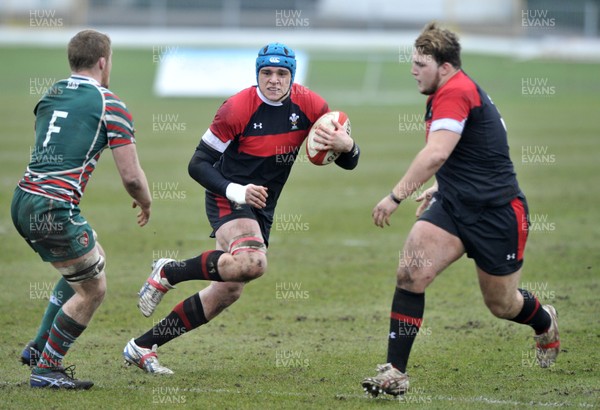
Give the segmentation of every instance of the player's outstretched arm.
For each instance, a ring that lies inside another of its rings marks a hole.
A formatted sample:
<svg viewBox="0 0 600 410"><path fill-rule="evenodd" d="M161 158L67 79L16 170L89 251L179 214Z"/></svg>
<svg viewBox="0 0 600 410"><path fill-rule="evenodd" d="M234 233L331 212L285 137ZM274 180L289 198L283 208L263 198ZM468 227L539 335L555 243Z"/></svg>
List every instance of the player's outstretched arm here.
<svg viewBox="0 0 600 410"><path fill-rule="evenodd" d="M407 198L430 179L444 163L451 154L460 138L460 134L445 130L438 130L429 134L428 140L426 146L416 155L408 169L402 178L391 191L391 195L387 195L374 207L372 215L375 226L382 227L389 224L390 216L397 208L401 201Z"/></svg>
<svg viewBox="0 0 600 410"><path fill-rule="evenodd" d="M137 221L138 225L143 226L147 223L150 217L152 199L150 193L146 176L140 165L137 154L136 148L134 144L123 145L112 150L113 156L124 186L126 190L133 199L133 207L139 207L140 211L137 216Z"/></svg>

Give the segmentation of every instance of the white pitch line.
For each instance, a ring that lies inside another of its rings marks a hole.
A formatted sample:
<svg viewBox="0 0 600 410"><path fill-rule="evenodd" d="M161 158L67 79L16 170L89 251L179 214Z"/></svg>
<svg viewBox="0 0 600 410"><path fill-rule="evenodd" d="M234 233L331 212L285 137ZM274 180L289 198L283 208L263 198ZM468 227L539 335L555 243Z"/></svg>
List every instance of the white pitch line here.
<svg viewBox="0 0 600 410"><path fill-rule="evenodd" d="M420 392L418 395L407 395L402 398L392 398L392 396L383 396L379 399L395 400L408 403L431 403L437 401L459 402L470 403L483 403L493 405L530 406L551 407L573 407L574 404L570 402L538 402L534 401L526 402L488 398L483 396L469 397L444 396L440 395L433 396L424 394ZM217 393L247 395L251 394L279 396L282 397L313 397L313 393L289 392L265 391L259 390L252 392L247 392L239 390L221 389L185 388L181 388L177 391L196 393ZM353 398L367 400L378 400L363 394L336 394L335 397ZM595 408L595 404L585 403L581 403L576 407L585 408ZM129 386L129 388L137 389L137 386ZM160 387L155 388L160 389Z"/></svg>
<svg viewBox="0 0 600 410"><path fill-rule="evenodd" d="M526 402L488 398L483 396L471 397L449 396L437 395L433 396L420 393L417 395L412 395L408 394L400 398L394 398L391 396L383 396L379 398L372 398L364 394L336 394L335 397L350 398L364 400L398 400L400 403L429 404L439 401L470 403L484 403L490 405L531 406L547 407L551 408L558 407L573 407L575 403L569 402L540 402L534 401ZM175 394L181 394L182 392L199 393L228 394L248 395L252 394L277 396L282 397L307 397L305 398L314 397L314 393L265 391L260 390L249 392L238 390L224 389L186 388L159 386L153 387L145 387L128 385L124 388L134 390L146 390L157 389L157 393L163 395L167 392L171 391ZM20 383L0 381L0 387L10 386L11 387L24 386L25 382L18 382ZM575 407L584 408L596 408L596 405L591 403L580 403ZM103 388L101 384L96 384L96 387Z"/></svg>

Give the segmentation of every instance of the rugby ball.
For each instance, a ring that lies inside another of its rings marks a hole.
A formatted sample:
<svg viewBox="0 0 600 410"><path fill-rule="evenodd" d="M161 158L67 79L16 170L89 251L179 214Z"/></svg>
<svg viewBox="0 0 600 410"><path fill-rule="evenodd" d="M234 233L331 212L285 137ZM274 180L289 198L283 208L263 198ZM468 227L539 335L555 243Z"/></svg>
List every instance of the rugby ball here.
<svg viewBox="0 0 600 410"><path fill-rule="evenodd" d="M316 130L320 127L326 129L333 130L334 126L331 120L335 120L341 124L345 129L348 135L351 135L351 125L348 117L344 112L338 111L330 111L321 116L312 126L307 137L306 144L306 152L310 162L316 165L325 165L329 164L337 159L341 153L330 150L324 150L323 145L314 141L314 137L316 136Z"/></svg>

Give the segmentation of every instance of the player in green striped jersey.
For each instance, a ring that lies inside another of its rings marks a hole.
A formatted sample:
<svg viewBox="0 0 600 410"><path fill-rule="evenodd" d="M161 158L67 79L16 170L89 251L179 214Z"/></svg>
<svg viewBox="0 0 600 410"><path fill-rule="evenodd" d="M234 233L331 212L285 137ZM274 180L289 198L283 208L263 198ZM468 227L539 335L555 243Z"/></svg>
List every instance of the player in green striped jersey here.
<svg viewBox="0 0 600 410"><path fill-rule="evenodd" d="M62 366L63 358L76 339L85 329L104 297L106 288L104 251L96 239L95 232L80 213L79 204L92 173L103 150L110 147L124 187L133 199L133 207L141 208L137 216L138 225L144 226L149 220L152 201L146 177L138 161L132 119L124 103L108 89L112 63L111 38L94 30L84 30L74 36L68 44L68 58L72 76L53 84L35 106L35 143L26 172L16 187L11 208L13 222L21 235L43 260L52 264L62 275L55 288L35 339L28 344L23 352L21 360L32 367L30 382L31 387L78 389L89 389L94 383L75 379L72 373Z"/></svg>

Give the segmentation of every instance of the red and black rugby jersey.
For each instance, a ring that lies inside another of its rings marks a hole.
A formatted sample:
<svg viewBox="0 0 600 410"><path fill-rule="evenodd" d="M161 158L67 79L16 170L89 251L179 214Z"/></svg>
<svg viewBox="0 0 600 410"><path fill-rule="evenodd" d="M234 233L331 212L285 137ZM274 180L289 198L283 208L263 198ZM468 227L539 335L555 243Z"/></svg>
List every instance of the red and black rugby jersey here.
<svg viewBox="0 0 600 410"><path fill-rule="evenodd" d="M206 134L203 138L209 145L224 153L216 166L225 179L242 185L251 184L267 186L269 195L267 207L274 206L288 177L299 150L313 123L322 115L329 111L326 101L316 93L298 84L293 84L290 96L281 102L275 104L263 97L257 87L253 86L243 90L225 101L218 110L209 129L211 135Z"/></svg>
<svg viewBox="0 0 600 410"><path fill-rule="evenodd" d="M436 174L440 192L457 199L464 203L480 206L498 206L510 202L520 191L512 162L510 158L505 124L499 112L487 94L469 77L461 69L432 95L428 98L426 116L426 137L431 132L443 129L458 133L461 137L453 152Z"/></svg>

